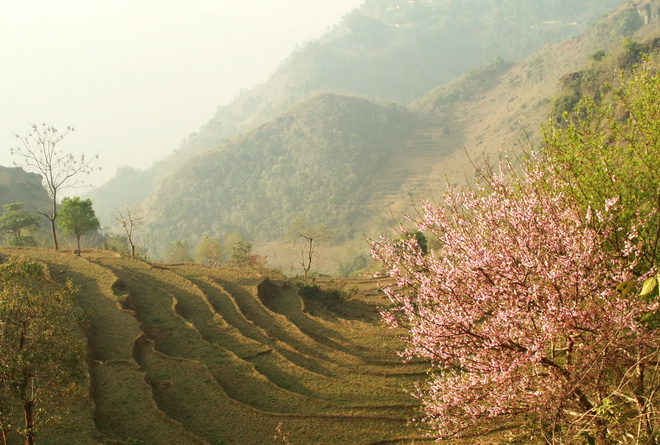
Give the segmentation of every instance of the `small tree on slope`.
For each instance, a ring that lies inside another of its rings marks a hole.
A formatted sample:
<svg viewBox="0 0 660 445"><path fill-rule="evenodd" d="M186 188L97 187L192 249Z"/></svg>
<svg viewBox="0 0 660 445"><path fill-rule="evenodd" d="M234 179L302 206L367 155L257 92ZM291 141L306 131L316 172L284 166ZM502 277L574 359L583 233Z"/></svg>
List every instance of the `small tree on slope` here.
<svg viewBox="0 0 660 445"><path fill-rule="evenodd" d="M551 194L554 179L530 167L522 176L499 174L488 179L474 191L447 190L442 207L425 204L416 228L434 236L440 248L425 255L413 235L397 239L372 241L372 252L386 267L396 283L384 289L394 305L383 314L392 327L402 326L409 330L407 356L430 359L436 371L418 395L424 403L426 418L438 437L448 437L492 423L492 419L530 413L537 418L549 443L575 439L575 435L585 434L591 443L625 442L629 436L651 438L656 434L657 378L655 367L659 334L640 321L657 306L634 295L620 283L636 283L633 271L638 247L633 229L619 254L608 253L603 245L616 227L615 222L621 209L614 199L606 202L600 212L583 211L563 194Z"/></svg>
<svg viewBox="0 0 660 445"><path fill-rule="evenodd" d="M92 206L92 201L88 199L82 201L79 197L70 198L66 197L62 201L60 212L60 227L63 232L75 236L77 241L77 254L81 255L81 239L83 235L96 230L100 227L100 223L96 216Z"/></svg>

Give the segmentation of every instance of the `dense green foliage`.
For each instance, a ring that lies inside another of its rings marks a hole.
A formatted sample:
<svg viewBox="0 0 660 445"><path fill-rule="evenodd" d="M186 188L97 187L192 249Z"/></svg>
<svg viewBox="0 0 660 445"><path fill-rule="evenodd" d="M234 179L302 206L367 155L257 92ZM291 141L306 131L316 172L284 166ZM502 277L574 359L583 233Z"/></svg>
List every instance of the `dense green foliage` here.
<svg viewBox="0 0 660 445"><path fill-rule="evenodd" d="M80 256L81 237L87 234L100 228L100 223L96 216L92 205L92 201L88 199L82 200L78 197L71 198L65 197L62 201L59 216L59 225L61 230L65 233L75 236L77 241L77 251Z"/></svg>
<svg viewBox="0 0 660 445"><path fill-rule="evenodd" d="M9 235L8 243L13 246L30 245L35 245L34 239L25 233L38 228L40 220L37 216L24 210L25 203L20 202L5 204L3 207L4 212L0 217L0 234Z"/></svg>
<svg viewBox="0 0 660 445"><path fill-rule="evenodd" d="M0 438L7 440L17 433L24 438L26 444L32 444L41 427L48 422L56 421L66 407L67 399L76 389L76 383L83 378L85 349L85 341L78 324L82 318L80 310L73 300L74 290L72 284L61 285L52 280L44 265L27 258L11 258L0 264Z"/></svg>
<svg viewBox="0 0 660 445"><path fill-rule="evenodd" d="M297 106L274 121L219 148L199 155L190 161L161 185L152 211L154 215L150 230L154 240L165 240L183 236L194 237L205 235L222 236L236 231L249 239L279 238L297 218L301 217L313 224L321 221L334 228L341 238L351 237L358 221L370 218L369 209L364 206L368 199L372 182L378 175L383 165L400 146L399 138L409 130L410 116L396 106L384 107L363 100L331 95L323 95Z"/></svg>
<svg viewBox="0 0 660 445"><path fill-rule="evenodd" d="M617 222L623 229L612 238L613 249L620 250L625 243L624 234L634 230L646 241L639 266L641 274L657 264L657 251L660 240L659 222L660 182L657 173L660 168L660 159L657 150L660 145L660 76L653 71L649 63L627 72L622 72L615 85L606 89L607 93L599 95L593 100L585 93L572 114L565 114L561 122L548 125L545 129L544 151L550 160L548 164L564 181L567 193L576 197L584 207L602 211L607 200L616 199L616 204L622 206L621 219Z"/></svg>

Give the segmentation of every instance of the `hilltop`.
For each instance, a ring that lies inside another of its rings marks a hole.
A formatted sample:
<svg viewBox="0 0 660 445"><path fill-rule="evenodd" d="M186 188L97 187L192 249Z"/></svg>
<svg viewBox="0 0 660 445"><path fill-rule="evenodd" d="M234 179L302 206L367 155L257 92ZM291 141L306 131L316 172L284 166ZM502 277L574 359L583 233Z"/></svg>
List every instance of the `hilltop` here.
<svg viewBox="0 0 660 445"><path fill-rule="evenodd" d="M15 202L23 202L28 203L31 209L36 210L48 209L52 202L46 191L42 186L41 177L34 173L25 172L21 167L4 167L0 166L0 213L2 212L1 207L2 205Z"/></svg>

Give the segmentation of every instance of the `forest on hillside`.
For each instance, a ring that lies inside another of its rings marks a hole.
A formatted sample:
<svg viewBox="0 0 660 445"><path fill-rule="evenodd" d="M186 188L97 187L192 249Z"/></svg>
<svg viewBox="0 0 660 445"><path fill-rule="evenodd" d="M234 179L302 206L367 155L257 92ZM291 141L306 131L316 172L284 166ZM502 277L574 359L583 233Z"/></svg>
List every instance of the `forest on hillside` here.
<svg viewBox="0 0 660 445"><path fill-rule="evenodd" d="M605 13L620 4L622 0L537 2L533 4L521 0L509 2L458 2L443 0L428 2L386 1L369 1L344 17L340 23L320 38L300 46L275 71L267 82L244 92L228 105L221 104L216 114L195 133L190 135L173 155L158 162L146 172L124 171L106 185L100 187L88 196L97 203L99 216L104 224L111 222L113 210L119 206L151 201L163 180L201 151L217 148L228 139L256 130L259 126L275 119L289 108L318 94L332 93L363 98L386 104L392 102L405 106L438 86L458 77L468 69L477 67L498 57L519 62L543 45L561 41L582 34ZM619 13L619 24L597 38L601 47L630 34L643 24L635 6ZM189 237L192 233L181 233L180 237ZM186 223L178 220L173 226Z"/></svg>

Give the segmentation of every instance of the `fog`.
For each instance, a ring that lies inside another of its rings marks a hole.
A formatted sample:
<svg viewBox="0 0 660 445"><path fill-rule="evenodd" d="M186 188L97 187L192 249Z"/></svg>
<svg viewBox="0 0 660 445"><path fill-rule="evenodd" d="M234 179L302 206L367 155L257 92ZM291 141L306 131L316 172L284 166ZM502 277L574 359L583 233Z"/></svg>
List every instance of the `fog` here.
<svg viewBox="0 0 660 445"><path fill-rule="evenodd" d="M9 166L20 160L9 153L17 142L12 133L24 134L31 123L47 122L61 129L71 124L76 130L62 142L62 149L76 153L99 154L102 171L89 177L88 183L98 185L108 180L121 164L144 169L177 148L182 140L212 117L217 106L228 104L243 89L261 83L296 46L319 36L363 1L359 0L258 0L134 1L93 2L78 0L27 0L19 2L3 2L0 6L0 54L3 74L0 89L0 165Z"/></svg>

